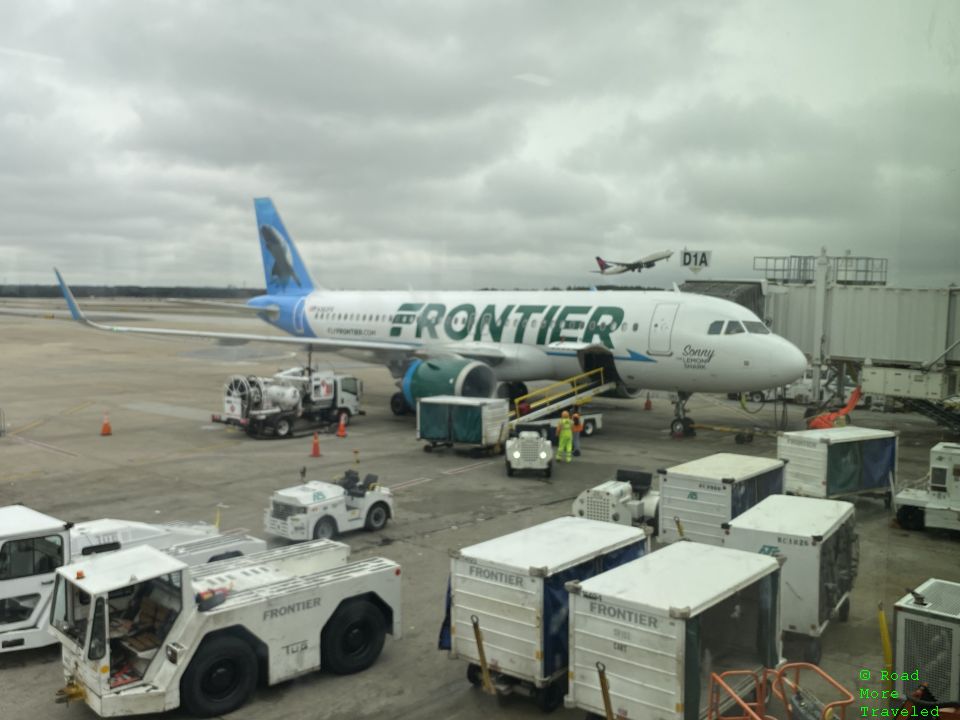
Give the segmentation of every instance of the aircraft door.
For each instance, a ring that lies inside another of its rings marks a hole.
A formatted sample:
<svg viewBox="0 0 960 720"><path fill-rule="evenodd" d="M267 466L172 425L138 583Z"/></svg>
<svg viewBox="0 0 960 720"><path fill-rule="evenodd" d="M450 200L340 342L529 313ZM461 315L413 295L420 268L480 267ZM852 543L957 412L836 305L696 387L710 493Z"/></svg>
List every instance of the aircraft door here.
<svg viewBox="0 0 960 720"><path fill-rule="evenodd" d="M301 335L304 333L305 316L305 309L306 297L302 297L297 303L294 308L293 315L293 327L295 333Z"/></svg>
<svg viewBox="0 0 960 720"><path fill-rule="evenodd" d="M648 352L652 355L672 355L671 339L676 315L679 307L678 303L661 303L656 305L651 320L649 331Z"/></svg>

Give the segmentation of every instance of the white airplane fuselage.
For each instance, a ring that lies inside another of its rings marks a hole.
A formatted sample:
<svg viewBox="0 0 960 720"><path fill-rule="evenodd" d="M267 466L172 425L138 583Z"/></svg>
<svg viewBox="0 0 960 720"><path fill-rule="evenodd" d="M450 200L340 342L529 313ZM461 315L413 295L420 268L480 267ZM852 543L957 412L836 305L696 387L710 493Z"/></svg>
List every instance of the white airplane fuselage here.
<svg viewBox="0 0 960 720"><path fill-rule="evenodd" d="M524 291L424 292L315 291L299 296L263 295L248 302L253 307L279 307L279 315L267 321L295 336L415 345L419 355L463 352L468 358L492 349L501 356L486 358L500 382L564 379L582 371L584 352L610 355L622 384L628 391L663 390L686 392L723 392L760 390L788 384L802 375L808 363L799 349L781 337L761 330L763 322L747 309L727 300L696 294L656 291ZM716 322L761 323L753 332L717 333ZM343 350L351 356L384 360L385 351Z"/></svg>

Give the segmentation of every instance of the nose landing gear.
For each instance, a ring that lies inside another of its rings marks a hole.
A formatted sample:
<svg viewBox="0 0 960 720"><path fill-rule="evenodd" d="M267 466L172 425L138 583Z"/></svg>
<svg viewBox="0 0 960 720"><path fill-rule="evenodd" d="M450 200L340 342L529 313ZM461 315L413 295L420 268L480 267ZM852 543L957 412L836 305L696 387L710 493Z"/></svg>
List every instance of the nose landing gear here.
<svg viewBox="0 0 960 720"><path fill-rule="evenodd" d="M692 418L686 416L685 407L686 403L692 395L692 393L684 392L677 392L677 399L674 404L675 410L675 417L670 426L671 435L674 437L692 437L696 435L695 431L693 427L694 422Z"/></svg>

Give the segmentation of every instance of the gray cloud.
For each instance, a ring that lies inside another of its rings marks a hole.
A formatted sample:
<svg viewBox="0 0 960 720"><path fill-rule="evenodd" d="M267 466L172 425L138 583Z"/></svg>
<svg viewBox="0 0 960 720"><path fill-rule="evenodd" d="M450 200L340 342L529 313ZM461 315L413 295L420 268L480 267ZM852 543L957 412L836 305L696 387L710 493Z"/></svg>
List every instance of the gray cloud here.
<svg viewBox="0 0 960 720"><path fill-rule="evenodd" d="M755 254L815 254L820 248L889 257L895 282L940 285L960 277L960 102L956 40L960 9L950 2L869 2L839 14L827 0L785 8L762 3L614 2L600 6L577 2L267 3L253 2L13 2L0 33L0 282L51 282L49 267L58 263L75 283L262 284L250 197L272 195L317 277L328 285L362 288L524 286L594 282L592 255L632 259L658 249L713 249L716 276L750 277ZM690 276L673 260L640 279L664 284Z"/></svg>

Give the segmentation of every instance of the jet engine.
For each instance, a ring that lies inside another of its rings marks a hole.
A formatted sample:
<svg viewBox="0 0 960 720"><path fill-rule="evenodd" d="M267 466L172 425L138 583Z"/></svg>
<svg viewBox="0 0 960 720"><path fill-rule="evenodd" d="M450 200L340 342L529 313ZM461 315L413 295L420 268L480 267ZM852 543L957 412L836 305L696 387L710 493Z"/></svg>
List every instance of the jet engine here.
<svg viewBox="0 0 960 720"><path fill-rule="evenodd" d="M403 396L410 408L415 408L418 398L440 395L452 395L472 397L493 397L497 388L497 380L491 368L482 362L468 360L461 358L438 358L426 360L415 360L407 369L403 376L401 384Z"/></svg>

